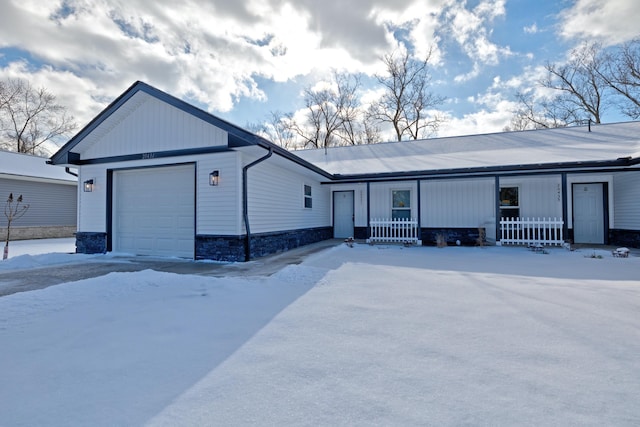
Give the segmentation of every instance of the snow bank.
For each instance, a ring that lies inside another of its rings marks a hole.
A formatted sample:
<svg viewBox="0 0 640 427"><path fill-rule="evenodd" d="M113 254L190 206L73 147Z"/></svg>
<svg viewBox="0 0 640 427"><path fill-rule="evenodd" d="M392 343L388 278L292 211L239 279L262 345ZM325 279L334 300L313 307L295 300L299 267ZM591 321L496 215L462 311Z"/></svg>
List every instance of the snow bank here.
<svg viewBox="0 0 640 427"><path fill-rule="evenodd" d="M353 249L342 245L313 255L300 265L293 265L268 278L220 278L153 272L119 273L0 298L0 414L5 425L333 425L637 425L640 418L637 396L640 392L640 283L640 258L591 257L592 253L552 250L547 256L516 248L411 248L357 245Z"/></svg>

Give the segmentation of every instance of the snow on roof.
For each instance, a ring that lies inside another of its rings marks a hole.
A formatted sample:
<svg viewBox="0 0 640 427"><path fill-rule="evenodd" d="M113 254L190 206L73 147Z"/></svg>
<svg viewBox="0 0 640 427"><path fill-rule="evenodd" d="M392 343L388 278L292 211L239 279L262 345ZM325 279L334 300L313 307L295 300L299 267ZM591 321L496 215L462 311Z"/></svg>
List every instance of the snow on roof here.
<svg viewBox="0 0 640 427"><path fill-rule="evenodd" d="M4 151L0 151L0 175L10 175L18 177L24 177L40 179L66 181L76 181L77 178L65 172L64 168L47 164L47 158L19 153Z"/></svg>
<svg viewBox="0 0 640 427"><path fill-rule="evenodd" d="M462 136L355 146L333 147L326 150L320 149L295 151L296 155L330 173L348 175L440 170L508 166L537 165L574 162L609 161L627 157L640 158L640 122L625 122L605 125L591 125L591 132L586 126Z"/></svg>

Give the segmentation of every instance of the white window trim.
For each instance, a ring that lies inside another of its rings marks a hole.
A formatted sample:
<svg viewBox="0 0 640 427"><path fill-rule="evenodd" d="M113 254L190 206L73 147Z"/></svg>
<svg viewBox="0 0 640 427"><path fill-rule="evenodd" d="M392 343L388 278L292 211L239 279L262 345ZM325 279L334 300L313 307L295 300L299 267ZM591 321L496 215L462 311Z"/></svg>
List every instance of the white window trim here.
<svg viewBox="0 0 640 427"><path fill-rule="evenodd" d="M518 200L518 206L503 206L500 200L500 212L504 209L517 211L518 213L517 217L522 217L522 198L521 200L522 193L522 189L520 184L505 184L500 186L500 191L504 188L517 188Z"/></svg>
<svg viewBox="0 0 640 427"><path fill-rule="evenodd" d="M303 183L302 190L302 207L305 209L313 209L313 187L311 184ZM306 195L306 187L309 187L310 191L310 195ZM311 206L307 207L306 201L309 200Z"/></svg>
<svg viewBox="0 0 640 427"><path fill-rule="evenodd" d="M398 211L409 211L409 218L412 218L412 196L413 198L412 190L409 186L404 188L392 188L390 191L390 205L391 209L390 214L391 212L390 218L393 218L393 212L397 210ZM409 191L409 207L393 207L393 193L398 191Z"/></svg>

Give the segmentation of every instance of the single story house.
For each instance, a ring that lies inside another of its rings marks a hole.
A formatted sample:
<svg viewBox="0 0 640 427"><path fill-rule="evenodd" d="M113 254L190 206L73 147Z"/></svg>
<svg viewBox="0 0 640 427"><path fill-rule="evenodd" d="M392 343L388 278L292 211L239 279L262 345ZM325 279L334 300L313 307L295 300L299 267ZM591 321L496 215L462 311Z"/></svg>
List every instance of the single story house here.
<svg viewBox="0 0 640 427"><path fill-rule="evenodd" d="M11 240L69 237L73 236L76 230L77 206L77 177L72 173L66 173L65 169L48 165L46 158L6 151L0 151L0 199L3 209L10 193L16 198L21 195L29 208L24 216L12 223L11 230ZM6 236L7 219L4 214L0 214L0 232L3 240Z"/></svg>
<svg viewBox="0 0 640 427"><path fill-rule="evenodd" d="M82 253L117 252L205 259L241 261L329 238L347 238L434 243L438 237L450 243L473 244L480 240L500 244L542 242L557 244L569 239L578 243L611 244L640 247L640 122L467 136L289 152L264 139L144 83L137 81L49 159L51 164L79 169L77 251Z"/></svg>

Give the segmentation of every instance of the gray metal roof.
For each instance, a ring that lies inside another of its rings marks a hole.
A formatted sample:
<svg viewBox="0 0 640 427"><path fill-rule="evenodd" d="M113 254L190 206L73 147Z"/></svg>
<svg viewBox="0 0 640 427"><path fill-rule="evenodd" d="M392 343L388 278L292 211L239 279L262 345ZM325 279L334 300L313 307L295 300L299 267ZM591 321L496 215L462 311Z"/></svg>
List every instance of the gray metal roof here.
<svg viewBox="0 0 640 427"><path fill-rule="evenodd" d="M631 160L640 158L640 122L626 122L621 123L598 125L584 126L451 137L355 146L334 147L326 149L300 150L294 154L334 175L365 175L436 171L511 167L521 169L535 169L542 165L551 165L608 162L614 162L627 158Z"/></svg>

